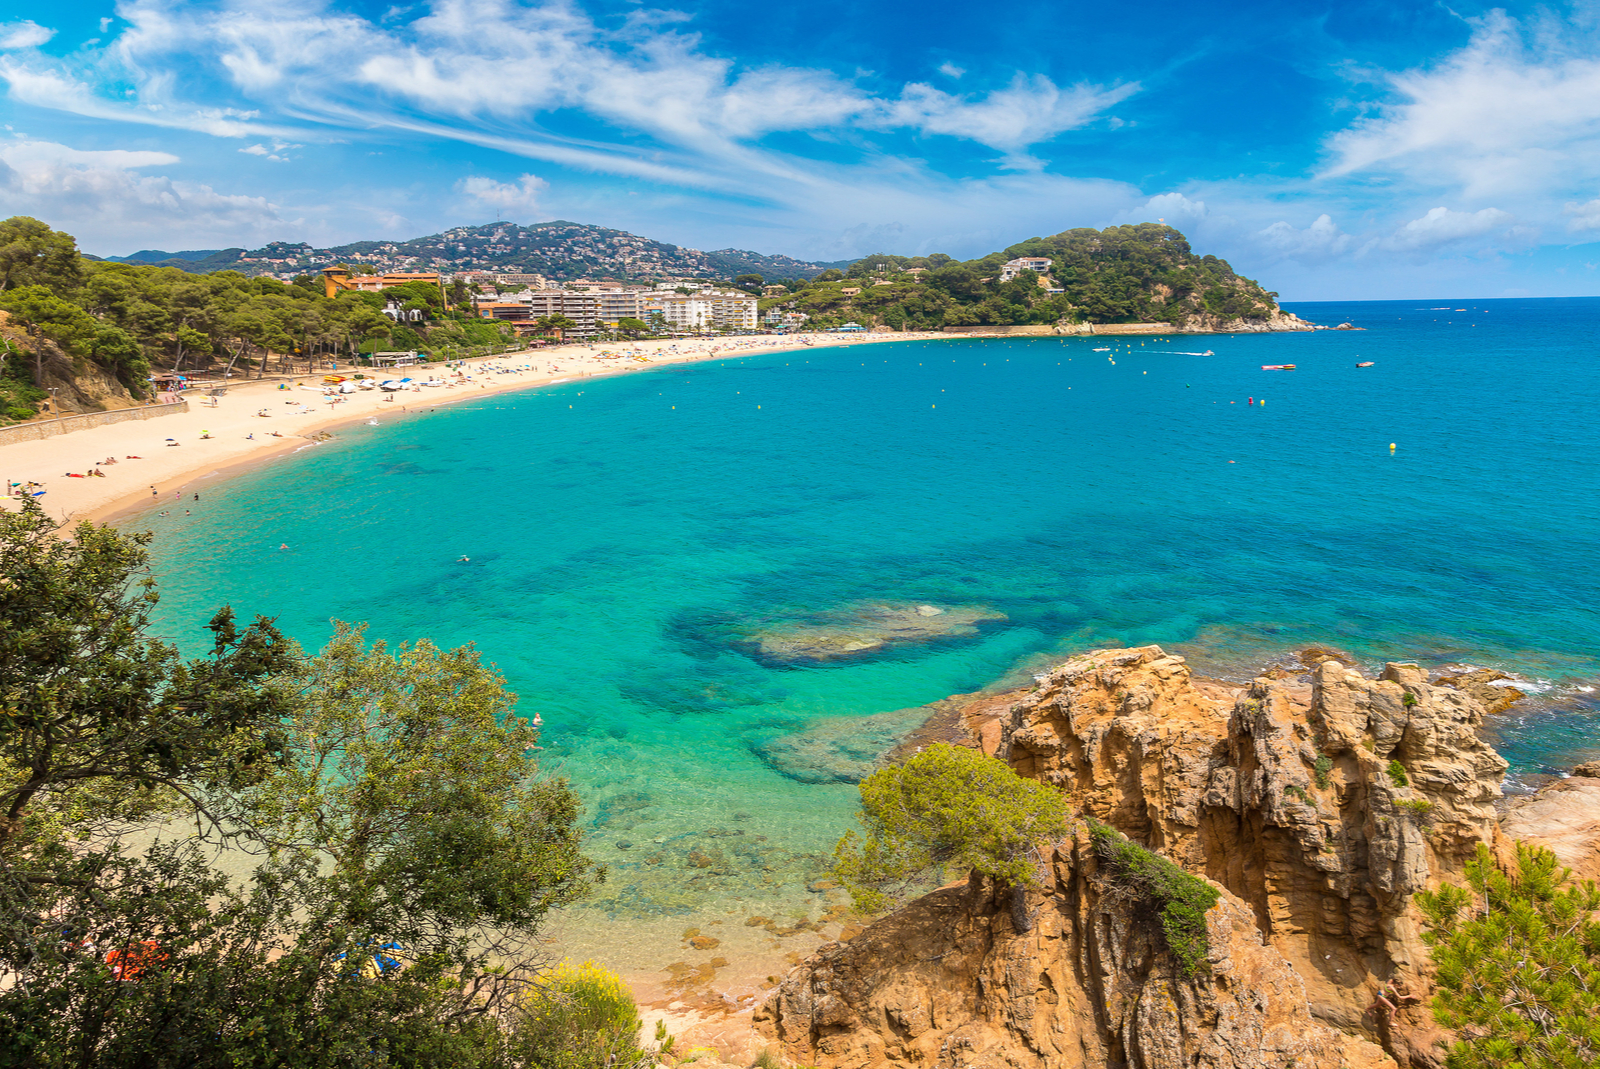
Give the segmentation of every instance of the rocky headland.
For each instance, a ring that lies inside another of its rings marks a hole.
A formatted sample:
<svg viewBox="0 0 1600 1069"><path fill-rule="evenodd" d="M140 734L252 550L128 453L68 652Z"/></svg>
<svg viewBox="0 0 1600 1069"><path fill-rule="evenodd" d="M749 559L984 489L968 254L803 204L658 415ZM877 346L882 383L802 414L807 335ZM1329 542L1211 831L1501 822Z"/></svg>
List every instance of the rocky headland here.
<svg viewBox="0 0 1600 1069"><path fill-rule="evenodd" d="M1094 651L1048 670L1029 689L944 703L930 731L967 742L1066 792L1083 818L1072 835L1048 848L1037 889L1018 897L975 879L944 887L875 922L850 941L826 944L787 976L755 1015L756 1026L799 1064L854 1069L906 1064L969 1069L1089 1069L1442 1067L1446 1039L1427 1010L1432 971L1413 894L1459 878L1480 843L1505 856L1513 838L1544 843L1582 876L1600 874L1600 766L1589 767L1502 812L1503 760L1478 737L1485 703L1507 689L1479 676L1440 684L1415 665L1390 664L1374 679L1332 651L1306 651L1304 672L1273 671L1244 686L1196 677L1183 659L1153 647ZM1206 967L1195 974L1178 967L1146 902L1117 883L1091 845L1088 820L1108 825L1211 885L1218 903L1208 911Z"/></svg>

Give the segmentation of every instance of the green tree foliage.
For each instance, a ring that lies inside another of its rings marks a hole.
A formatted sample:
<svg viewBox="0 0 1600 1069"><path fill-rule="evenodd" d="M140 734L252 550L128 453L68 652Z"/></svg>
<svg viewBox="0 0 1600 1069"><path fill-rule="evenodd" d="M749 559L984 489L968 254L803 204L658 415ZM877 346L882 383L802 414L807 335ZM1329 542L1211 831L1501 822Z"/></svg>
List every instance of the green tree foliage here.
<svg viewBox="0 0 1600 1069"><path fill-rule="evenodd" d="M81 260L73 238L31 217L17 216L0 222L0 292L21 286L40 285L65 296L75 290L82 276Z"/></svg>
<svg viewBox="0 0 1600 1069"><path fill-rule="evenodd" d="M632 317L624 317L618 321L618 330L632 337L636 337L641 334L649 332L651 328L648 323Z"/></svg>
<svg viewBox="0 0 1600 1069"><path fill-rule="evenodd" d="M0 993L0 1064L54 1067L305 1065L518 1066L510 1021L537 957L537 926L545 911L582 893L597 871L578 853L577 804L565 784L538 776L530 726L511 713L512 695L470 649L443 652L423 642L391 653L344 626L319 657L306 659L263 619L241 629L226 608L211 620L211 649L195 660L147 632L156 590L144 572L147 537L84 524L63 538L37 506L0 514ZM217 867L216 847L227 846L233 876Z"/></svg>
<svg viewBox="0 0 1600 1069"><path fill-rule="evenodd" d="M753 273L747 273L737 276L733 281L734 286L759 294L764 284L763 276Z"/></svg>
<svg viewBox="0 0 1600 1069"><path fill-rule="evenodd" d="M1591 880L1575 884L1550 850L1519 843L1514 871L1501 871L1483 844L1465 870L1468 888L1447 886L1415 896L1429 929L1425 934L1437 969L1438 991L1432 1004L1436 1020L1460 1036L1445 1060L1450 1069L1580 1069L1600 1061L1600 923L1593 917L1600 908L1600 891Z"/></svg>
<svg viewBox="0 0 1600 1069"><path fill-rule="evenodd" d="M670 1054L673 1044L662 1026L658 1025L655 1049L648 1050L639 1043L641 1021L633 995L617 974L588 962L578 965L561 965L544 975L520 1002L513 1016L512 1055L516 1062L544 1069L628 1069L655 1064L654 1054Z"/></svg>
<svg viewBox="0 0 1600 1069"><path fill-rule="evenodd" d="M1275 295L1233 272L1225 260L1194 254L1182 233L1160 224L1139 224L1098 230L1084 228L1026 241L972 261L957 262L943 253L919 258L876 253L854 262L846 273L827 270L798 292L796 300L778 299L772 306L793 306L812 315L815 325L836 325L851 318L911 329L935 329L947 325L1014 325L1071 322L1154 322L1207 313L1225 319L1267 317L1277 310ZM1053 263L1044 287L1031 271L1002 282L1003 263L1020 257L1043 257ZM861 294L842 294L841 280L862 286ZM874 286L873 280L893 282L892 286Z"/></svg>
<svg viewBox="0 0 1600 1069"><path fill-rule="evenodd" d="M182 371L213 366L214 360L230 372L310 371L319 356L387 348L403 341L406 348L444 351L456 356L505 344L513 338L508 325L476 319L469 308L451 310L440 287L416 280L380 293L347 291L327 299L320 279L302 276L287 284L228 271L192 275L176 268L83 261L70 236L53 231L36 220L19 217L0 222L0 306L33 336L48 339L76 361L90 360L116 375L138 397L152 363ZM390 299L419 316L397 340L395 323L381 313ZM32 386L44 382L47 346L31 346ZM459 305L466 291L458 287L451 293ZM6 407L27 403L14 395Z"/></svg>
<svg viewBox="0 0 1600 1069"><path fill-rule="evenodd" d="M247 808L277 847L328 858L346 926L383 930L416 953L476 954L461 935L467 927L486 925L515 930L530 929L549 908L574 900L586 890L593 867L580 855L576 800L563 782L538 779L529 758L538 732L510 711L514 700L498 674L482 665L474 649L441 651L425 641L389 654L381 643L367 648L361 630L341 623L323 652L297 669L300 693L286 743L293 758L246 795Z"/></svg>
<svg viewBox="0 0 1600 1069"><path fill-rule="evenodd" d="M534 322L535 329L540 333L560 335L579 326L576 322L563 314L555 313L540 318Z"/></svg>
<svg viewBox="0 0 1600 1069"><path fill-rule="evenodd" d="M1040 843L1064 836L1068 809L1060 791L1017 775L1006 763L971 749L935 743L901 764L879 770L860 784L862 834L847 832L834 851L834 871L861 909L877 912L905 898L910 892L951 869L975 872L1011 887L1036 885Z"/></svg>
<svg viewBox="0 0 1600 1069"><path fill-rule="evenodd" d="M1207 912L1218 902L1218 893L1210 884L1188 873L1172 862L1134 843L1112 828L1096 821L1090 821L1090 833L1097 854L1111 885L1136 896L1156 918L1165 944L1176 960L1183 977L1192 978L1209 973Z"/></svg>

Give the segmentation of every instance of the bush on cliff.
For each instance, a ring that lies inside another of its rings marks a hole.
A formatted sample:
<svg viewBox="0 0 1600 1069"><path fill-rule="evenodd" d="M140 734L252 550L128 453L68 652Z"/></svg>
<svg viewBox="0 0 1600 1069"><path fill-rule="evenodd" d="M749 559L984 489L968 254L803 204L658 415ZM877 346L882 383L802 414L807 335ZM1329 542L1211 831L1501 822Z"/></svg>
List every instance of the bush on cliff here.
<svg viewBox="0 0 1600 1069"><path fill-rule="evenodd" d="M1218 893L1210 884L1188 873L1172 862L1134 843L1111 827L1091 819L1088 824L1096 852L1110 879L1110 884L1137 897L1158 913L1160 926L1165 943L1178 962L1182 975L1189 979L1209 973L1207 913L1218 901Z"/></svg>
<svg viewBox="0 0 1600 1069"><path fill-rule="evenodd" d="M1519 843L1514 870L1502 871L1483 844L1465 870L1469 888L1447 886L1415 896L1429 929L1425 934L1437 969L1438 990L1433 1002L1435 1019L1460 1037L1445 1058L1450 1069L1575 1069L1600 1062L1600 924L1593 915L1600 909L1600 891L1592 880L1575 884L1550 850Z"/></svg>
<svg viewBox="0 0 1600 1069"><path fill-rule="evenodd" d="M1066 834L1067 806L1060 792L1047 785L1018 776L1006 763L970 749L936 743L899 765L882 768L860 784L862 835L849 831L835 848L834 874L850 892L858 908L875 913L891 907L952 869L972 871L1010 887L1037 885L1038 844Z"/></svg>
<svg viewBox="0 0 1600 1069"><path fill-rule="evenodd" d="M515 1061L542 1069L625 1069L653 1065L657 1060L652 1054L670 1054L673 1043L659 1023L657 1030L658 1051L648 1051L639 1044L641 1020L632 992L617 974L587 961L580 965L563 964L550 971L530 990L514 1012L511 1045Z"/></svg>
<svg viewBox="0 0 1600 1069"><path fill-rule="evenodd" d="M541 779L531 753L535 732L514 714L502 679L469 649L444 652L424 643L390 653L345 626L319 658L307 659L264 618L242 628L226 608L212 618L210 650L192 660L147 631L156 589L145 573L147 537L83 523L69 537L30 502L18 512L0 512L0 1068L298 1065L518 1066L510 1011L541 956L540 918L584 892L595 870L579 852L578 805L564 782Z"/></svg>

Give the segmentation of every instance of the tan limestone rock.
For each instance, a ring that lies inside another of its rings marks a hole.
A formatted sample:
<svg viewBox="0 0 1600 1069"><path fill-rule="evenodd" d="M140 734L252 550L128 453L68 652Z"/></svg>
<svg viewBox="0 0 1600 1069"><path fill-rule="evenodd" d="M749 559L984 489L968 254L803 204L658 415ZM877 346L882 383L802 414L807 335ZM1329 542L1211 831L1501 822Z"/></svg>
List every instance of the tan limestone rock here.
<svg viewBox="0 0 1600 1069"><path fill-rule="evenodd" d="M780 1041L789 1059L830 1069L864 1069L903 1064L1031 1069L1099 1069L1114 1065L1224 1069L1338 1069L1342 1066L1395 1067L1378 1048L1320 1025L1308 1013L1303 985L1279 953L1262 942L1249 906L1225 892L1207 918L1210 974L1193 979L1180 976L1150 917L1125 896L1105 893L1086 834L1054 848L1049 892L1028 894L1021 911L981 879L943 888L875 924L849 944L829 944L788 976L756 1016L757 1026ZM1018 931L1018 912L1027 917L1026 931Z"/></svg>

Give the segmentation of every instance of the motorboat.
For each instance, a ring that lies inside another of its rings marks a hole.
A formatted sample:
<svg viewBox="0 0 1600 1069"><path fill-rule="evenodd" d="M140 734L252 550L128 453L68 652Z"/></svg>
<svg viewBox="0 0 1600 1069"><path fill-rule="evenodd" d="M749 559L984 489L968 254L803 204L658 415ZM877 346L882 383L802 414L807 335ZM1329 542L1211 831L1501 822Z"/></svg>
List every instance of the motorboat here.
<svg viewBox="0 0 1600 1069"><path fill-rule="evenodd" d="M1291 364L1281 364L1279 365L1263 365L1261 370L1295 370L1297 365Z"/></svg>
<svg viewBox="0 0 1600 1069"><path fill-rule="evenodd" d="M1371 361L1365 362L1360 362L1356 365L1358 368L1362 368L1374 366L1375 362Z"/></svg>

